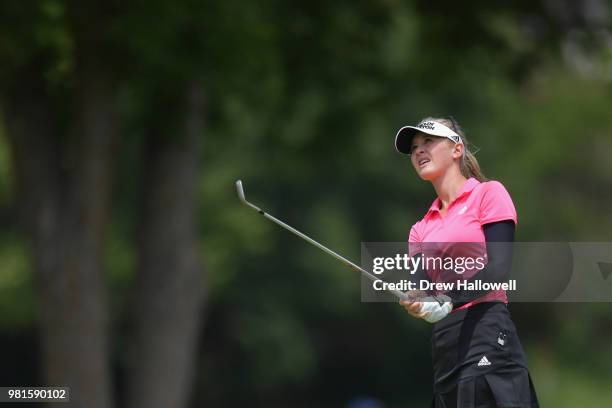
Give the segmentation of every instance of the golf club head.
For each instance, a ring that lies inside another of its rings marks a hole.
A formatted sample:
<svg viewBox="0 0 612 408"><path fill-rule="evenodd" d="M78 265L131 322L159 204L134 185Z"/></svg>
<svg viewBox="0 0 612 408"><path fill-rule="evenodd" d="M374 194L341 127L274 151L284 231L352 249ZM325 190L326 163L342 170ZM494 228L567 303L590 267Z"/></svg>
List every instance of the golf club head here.
<svg viewBox="0 0 612 408"><path fill-rule="evenodd" d="M246 204L246 200L244 191L241 180L237 180L236 183L236 188L238 196L240 200L243 204Z"/></svg>

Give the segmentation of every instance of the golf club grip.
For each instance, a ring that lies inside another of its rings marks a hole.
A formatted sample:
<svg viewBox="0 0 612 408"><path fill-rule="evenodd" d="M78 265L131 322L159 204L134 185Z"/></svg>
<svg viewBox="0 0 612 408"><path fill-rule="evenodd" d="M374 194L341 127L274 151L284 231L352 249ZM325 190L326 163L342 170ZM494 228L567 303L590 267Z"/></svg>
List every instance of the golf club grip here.
<svg viewBox="0 0 612 408"><path fill-rule="evenodd" d="M371 280L371 281L382 280L376 277L370 273L366 271L360 267L352 263L350 263L349 267L354 270L361 273L364 276ZM408 296L403 292L398 290L392 289L384 289L388 292L392 294L398 298L400 300L407 300Z"/></svg>

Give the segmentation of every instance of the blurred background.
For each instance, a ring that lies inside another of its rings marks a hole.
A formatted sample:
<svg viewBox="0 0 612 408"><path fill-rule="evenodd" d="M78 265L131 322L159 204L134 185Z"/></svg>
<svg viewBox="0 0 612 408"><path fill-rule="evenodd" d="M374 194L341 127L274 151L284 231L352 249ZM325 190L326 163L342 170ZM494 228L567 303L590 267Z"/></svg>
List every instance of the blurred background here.
<svg viewBox="0 0 612 408"><path fill-rule="evenodd" d="M73 407L103 408L126 407L428 407L431 393L430 326L411 318L396 304L361 304L359 277L328 256L238 204L233 181L242 178L249 200L356 262L362 241L402 241L434 199L433 188L417 179L407 158L396 153L392 144L397 129L427 116L454 116L467 132L487 177L502 181L513 197L519 216L518 241L612 241L612 63L611 2L603 0L476 1L372 0L346 1L218 0L132 1L0 1L0 373L0 385L70 385ZM609 304L551 304L511 304L543 407L609 406L612 401L612 309Z"/></svg>

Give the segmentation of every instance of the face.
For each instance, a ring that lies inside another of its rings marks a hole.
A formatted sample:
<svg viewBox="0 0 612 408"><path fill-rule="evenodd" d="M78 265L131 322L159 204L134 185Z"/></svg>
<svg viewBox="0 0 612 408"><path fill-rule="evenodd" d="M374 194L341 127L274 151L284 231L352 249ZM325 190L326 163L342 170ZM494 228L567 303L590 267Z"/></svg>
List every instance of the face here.
<svg viewBox="0 0 612 408"><path fill-rule="evenodd" d="M412 140L411 153L411 162L417 173L423 180L431 181L441 176L454 165L458 165L458 160L461 156L463 147L461 144L456 144L446 138L433 136L419 132Z"/></svg>

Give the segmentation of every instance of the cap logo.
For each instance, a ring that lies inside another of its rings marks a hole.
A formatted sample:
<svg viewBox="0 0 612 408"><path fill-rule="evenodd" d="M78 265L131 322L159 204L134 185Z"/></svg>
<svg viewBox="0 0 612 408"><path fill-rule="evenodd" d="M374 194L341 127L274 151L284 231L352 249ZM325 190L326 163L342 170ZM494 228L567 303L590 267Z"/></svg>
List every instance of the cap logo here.
<svg viewBox="0 0 612 408"><path fill-rule="evenodd" d="M416 126L419 127L417 128L424 129L435 130L435 122L429 121L427 122L422 122Z"/></svg>

